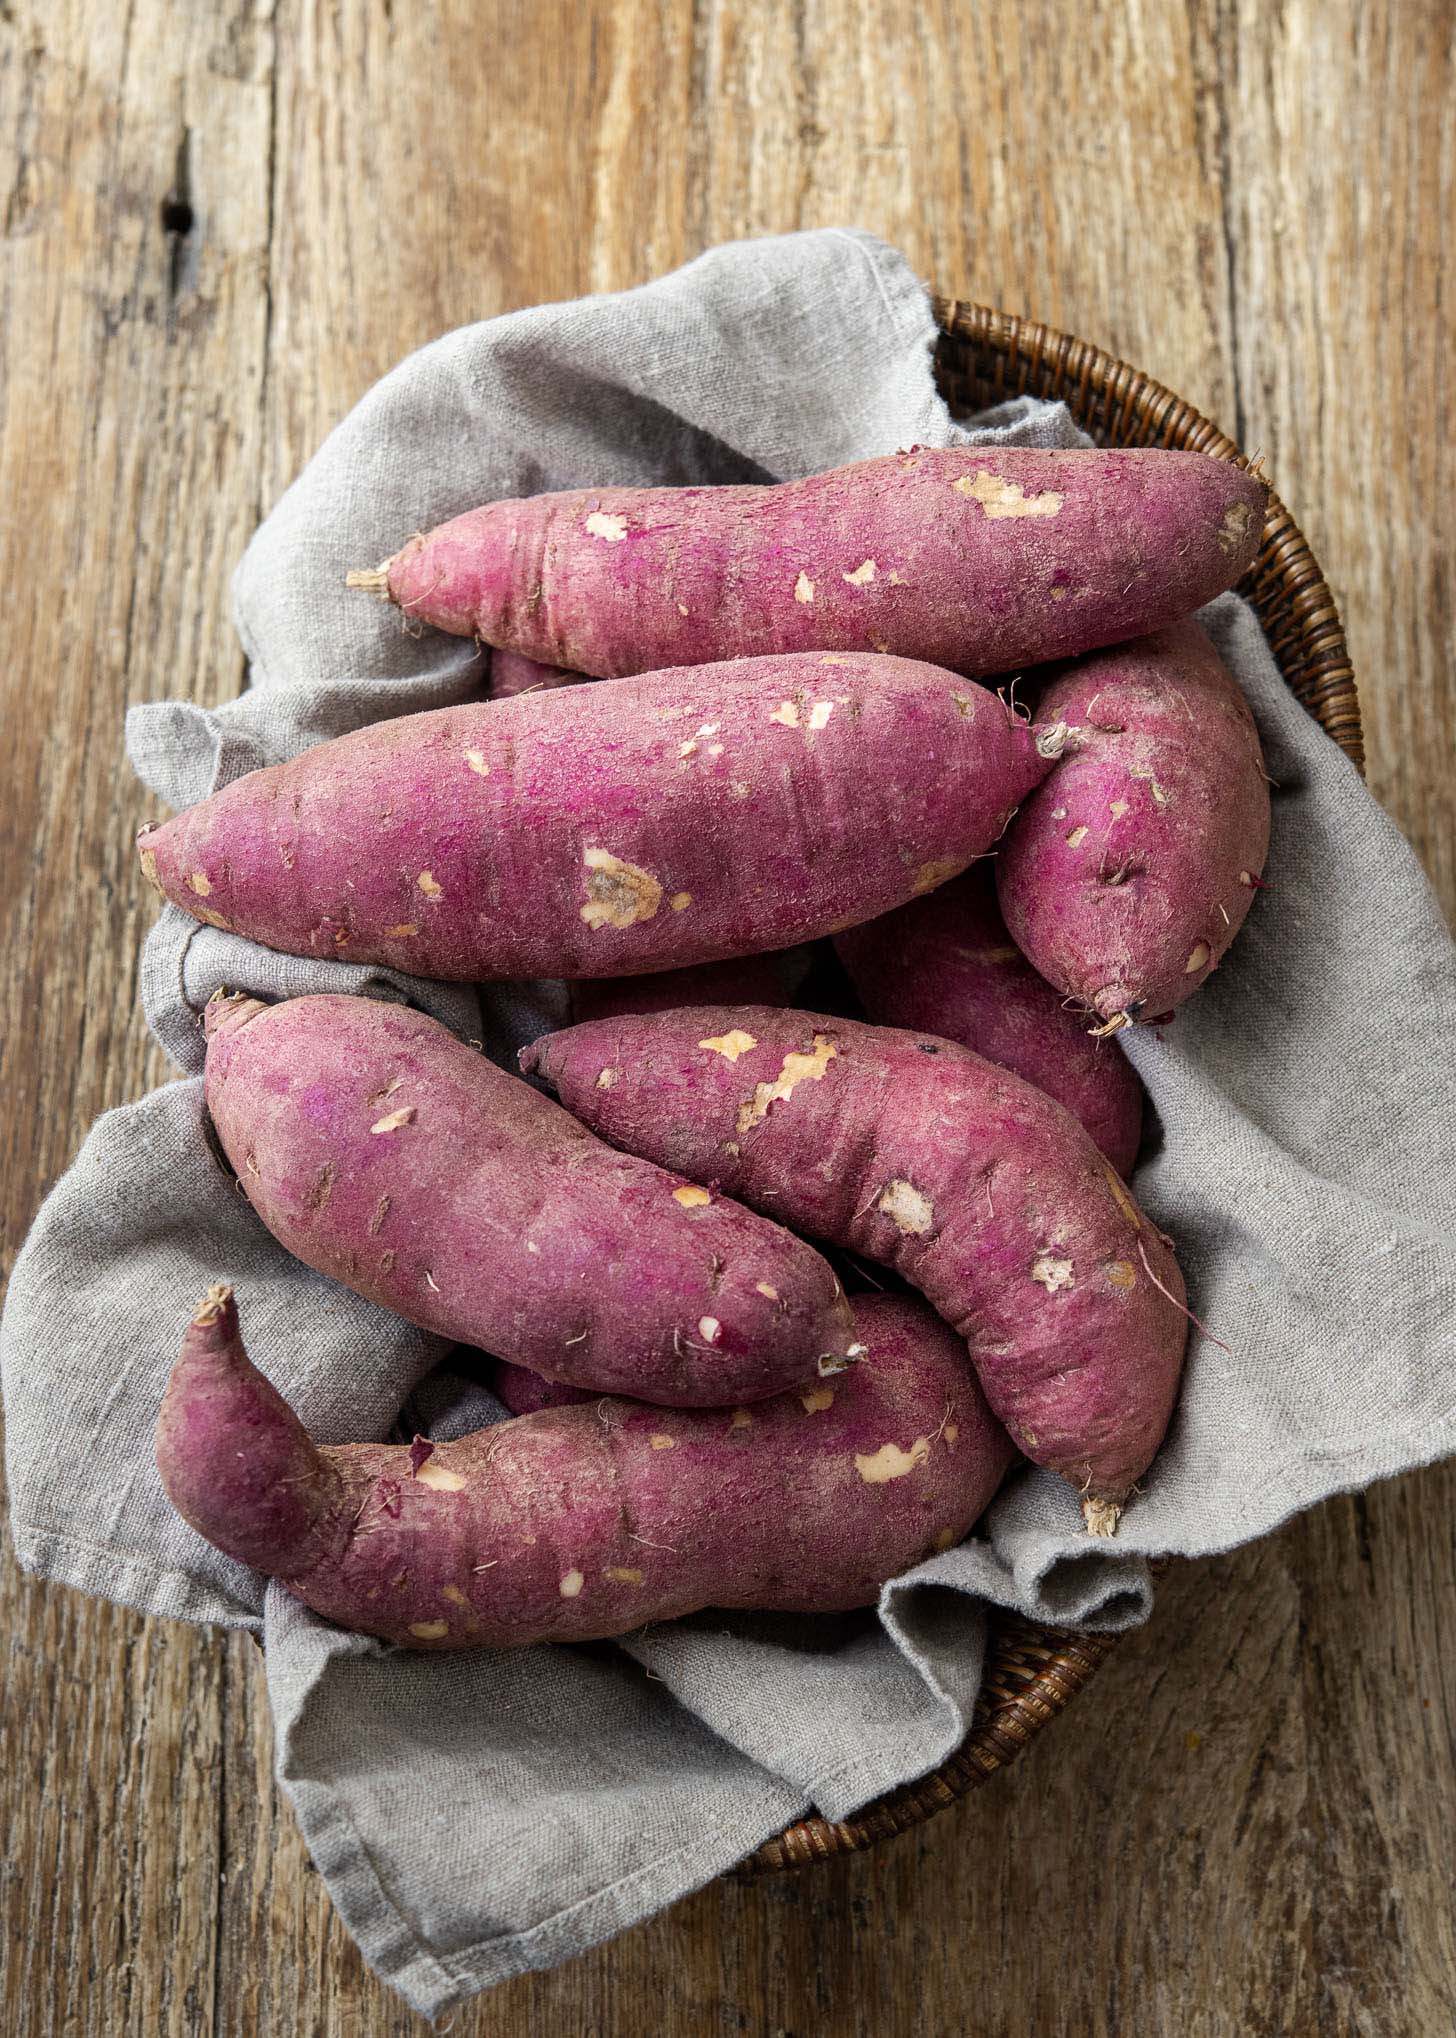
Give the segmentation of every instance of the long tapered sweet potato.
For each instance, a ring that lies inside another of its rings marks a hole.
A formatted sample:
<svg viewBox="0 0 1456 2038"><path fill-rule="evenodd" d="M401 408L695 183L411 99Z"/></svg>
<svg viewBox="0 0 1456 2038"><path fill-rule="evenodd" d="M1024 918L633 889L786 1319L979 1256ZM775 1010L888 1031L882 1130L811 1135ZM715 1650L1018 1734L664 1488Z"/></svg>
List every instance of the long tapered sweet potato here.
<svg viewBox="0 0 1456 2038"><path fill-rule="evenodd" d="M1025 805L996 859L1000 905L1012 937L1044 977L1108 1026L1155 1018L1177 1007L1207 979L1234 940L1262 881L1270 834L1270 800L1257 729L1241 690L1198 623L1188 620L1144 640L1087 658L1046 688L1038 712L1065 720L1074 729L1055 779Z"/></svg>
<svg viewBox="0 0 1456 2038"><path fill-rule="evenodd" d="M211 1290L188 1331L165 1394L157 1431L157 1464L173 1505L198 1532L235 1559L270 1574L326 1619L411 1647L438 1650L603 1638L709 1606L828 1612L873 1603L883 1582L962 1538L988 1503L1016 1454L987 1409L957 1340L921 1305L899 1298L868 1298L861 1309L866 1360L846 1379L747 1408L683 1412L612 1399L546 1410L449 1442L319 1448L243 1348L230 1288Z"/></svg>
<svg viewBox="0 0 1456 2038"><path fill-rule="evenodd" d="M1182 1280L1171 1251L1079 1124L1062 1106L1007 1071L943 1039L808 1013L765 1008L712 1007L595 1022L548 1036L523 1052L523 1065L549 1080L566 1106L612 1142L724 1190L808 1233L894 1267L966 1338L989 1403L1027 1457L1060 1473L1082 1492L1089 1529L1111 1534L1121 1507L1161 1442L1176 1398L1187 1331Z"/></svg>
<svg viewBox="0 0 1456 2038"><path fill-rule="evenodd" d="M1243 576L1258 553L1268 491L1252 474L1200 454L1155 450L1049 450L976 447L910 450L775 486L586 489L487 504L410 541L380 569L352 574L350 583L387 596L417 621L596 677L768 652L880 649L968 673L1004 672L1141 634L1199 606Z"/></svg>
<svg viewBox="0 0 1456 2038"><path fill-rule="evenodd" d="M199 918L292 953L381 962L437 979L628 976L791 945L886 910L944 881L989 846L1059 752L1059 732L1031 729L991 693L934 668L899 659L832 654L750 660L434 711L376 724L246 777L138 839L143 870L164 895Z"/></svg>
<svg viewBox="0 0 1456 2038"><path fill-rule="evenodd" d="M1025 1079L1070 1110L1124 1178L1136 1160L1142 1127L1142 1090L1135 1071L1113 1042L1089 1035L1084 1018L1038 974L1013 943L999 911L993 865L987 859L923 899L837 937L835 945L870 1020L951 1039Z"/></svg>
<svg viewBox="0 0 1456 2038"><path fill-rule="evenodd" d="M435 1020L401 1006L350 996L307 996L270 1007L248 998L216 998L207 1009L206 1098L214 1125L246 1195L266 1227L298 1258L420 1326L528 1366L547 1377L669 1404L708 1405L762 1397L845 1366L856 1354L852 1322L836 1276L813 1248L739 1205L608 1148L550 1100L461 1043Z"/></svg>

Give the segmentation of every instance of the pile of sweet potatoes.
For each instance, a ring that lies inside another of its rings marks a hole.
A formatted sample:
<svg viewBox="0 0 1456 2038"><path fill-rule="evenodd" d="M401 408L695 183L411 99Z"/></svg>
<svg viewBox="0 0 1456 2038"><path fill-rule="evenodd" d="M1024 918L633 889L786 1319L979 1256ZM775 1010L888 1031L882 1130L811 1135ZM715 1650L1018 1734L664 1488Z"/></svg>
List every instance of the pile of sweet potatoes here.
<svg viewBox="0 0 1456 2038"><path fill-rule="evenodd" d="M601 1638L707 1606L833 1611L872 1603L886 1580L967 1535L1018 1460L1060 1473L1094 1534L1114 1534L1173 1418L1189 1318L1174 1249L1133 1195L1143 1096L1115 1034L1169 1014L1217 967L1264 880L1269 801L1253 717L1191 612L1250 569L1260 545L1266 491L1248 471L1195 454L920 448L780 487L588 490L485 505L350 579L427 625L489 646L474 703L380 723L242 779L138 839L147 879L193 918L295 955L341 957L454 980L570 979L574 1024L530 1046L514 1075L408 1006L357 997L217 998L207 1010L206 1100L219 1145L258 1218L291 1253L375 1302L490 1359L509 1419L454 1442L319 1448L244 1350L226 1267L188 1326L158 1420L157 1463L171 1500L198 1532L342 1625L427 1649ZM826 1011L793 1002L804 970L839 996ZM864 1261L892 1269L904 1293L867 1292ZM977 677L1018 677L1031 714Z"/></svg>

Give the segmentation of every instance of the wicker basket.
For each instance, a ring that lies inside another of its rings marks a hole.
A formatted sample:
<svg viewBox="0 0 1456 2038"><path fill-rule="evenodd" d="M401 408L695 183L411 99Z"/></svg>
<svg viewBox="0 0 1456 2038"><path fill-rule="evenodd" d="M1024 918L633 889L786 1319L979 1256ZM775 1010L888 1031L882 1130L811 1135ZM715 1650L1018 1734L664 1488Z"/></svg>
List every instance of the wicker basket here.
<svg viewBox="0 0 1456 2038"><path fill-rule="evenodd" d="M936 364L941 389L954 411L964 414L1021 394L1063 399L1079 423L1102 444L1187 448L1247 465L1237 446L1197 411L1153 379L1082 340L984 307L936 297L933 308L941 331ZM983 1687L971 1731L959 1751L931 1775L882 1797L853 1819L835 1823L816 1816L800 1820L747 1858L738 1873L756 1875L868 1847L943 1810L1015 1759L1033 1735L1071 1702L1115 1645L1114 1638L1072 1635L1009 1616L993 1616ZM1240 588L1257 610L1284 678L1294 694L1363 770L1360 706L1336 605L1307 544L1281 501L1271 494L1263 544L1255 569Z"/></svg>

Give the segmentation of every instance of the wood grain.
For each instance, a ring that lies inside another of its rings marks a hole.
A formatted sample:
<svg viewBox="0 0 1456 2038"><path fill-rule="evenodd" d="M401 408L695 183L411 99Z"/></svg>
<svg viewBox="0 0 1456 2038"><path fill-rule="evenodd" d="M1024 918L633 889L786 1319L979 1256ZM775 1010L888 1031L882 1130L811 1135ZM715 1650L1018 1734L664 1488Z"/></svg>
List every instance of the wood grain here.
<svg viewBox="0 0 1456 2038"><path fill-rule="evenodd" d="M125 703L174 693L223 700L241 683L226 580L251 527L335 420L400 355L449 325L543 298L628 286L725 237L851 220L894 240L939 284L1082 332L1158 375L1259 448L1342 598L1366 711L1372 782L1456 908L1450 757L1456 617L1452 567L1456 16L1447 0L1366 9L1349 0L1029 1L759 0L180 0L0 0L0 576L7 591L0 967L0 1273L94 1114L160 1078L137 1013L134 958L146 920L128 844L148 805L120 757ZM1323 1508L1253 1550L1173 1574L1153 1619L1019 1765L948 1816L863 1858L750 1886L721 1882L617 1943L460 2011L455 2033L1075 2034L1432 2033L1456 2027L1453 1472L1438 1469ZM0 2028L7 2032L413 2034L426 2028L372 1980L340 1927L274 1785L261 1665L249 1644L162 1625L20 1578L8 1554L0 1574Z"/></svg>

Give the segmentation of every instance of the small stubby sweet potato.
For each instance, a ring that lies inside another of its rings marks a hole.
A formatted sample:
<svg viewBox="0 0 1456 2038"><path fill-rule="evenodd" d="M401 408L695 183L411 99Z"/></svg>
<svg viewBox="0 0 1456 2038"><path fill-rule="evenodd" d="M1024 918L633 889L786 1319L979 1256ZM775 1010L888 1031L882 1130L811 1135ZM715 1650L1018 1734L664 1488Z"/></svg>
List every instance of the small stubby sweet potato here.
<svg viewBox="0 0 1456 2038"><path fill-rule="evenodd" d="M290 953L372 962L442 979L628 976L790 946L883 911L942 882L988 848L1059 753L1060 732L1031 728L990 691L926 665L874 654L755 659L415 714L370 726L240 779L137 840L144 873L163 895L198 918Z"/></svg>
<svg viewBox="0 0 1456 2038"><path fill-rule="evenodd" d="M573 1384L687 1406L757 1399L847 1366L857 1354L852 1322L838 1279L814 1248L739 1204L606 1146L548 1098L463 1044L434 1019L403 1006L352 996L312 995L269 1006L247 997L215 998L207 1008L206 1098L213 1123L242 1189L266 1228L297 1258L419 1326Z"/></svg>
<svg viewBox="0 0 1456 2038"><path fill-rule="evenodd" d="M724 1003L788 1005L785 959L775 952L740 957L684 969L618 979L581 979L570 984L569 997L572 1023L619 1014L669 1010L680 1007Z"/></svg>
<svg viewBox="0 0 1456 2038"><path fill-rule="evenodd" d="M540 662L510 650L496 649L491 655L489 669L489 697L494 700L513 698L519 695L581 684L582 675Z"/></svg>
<svg viewBox="0 0 1456 2038"><path fill-rule="evenodd" d="M497 1360L491 1368L489 1383L496 1397L512 1416L532 1414L546 1408L573 1406L599 1398L589 1390L550 1380L526 1367Z"/></svg>
<svg viewBox="0 0 1456 2038"><path fill-rule="evenodd" d="M1107 1535L1163 1438L1177 1395L1187 1331L1183 1284L1172 1250L1065 1107L1009 1072L944 1039L817 1014L766 1008L712 1007L595 1022L548 1036L523 1052L522 1065L547 1079L570 1110L615 1144L723 1190L811 1235L897 1269L966 1340L989 1403L1028 1458L1061 1474L1082 1493L1088 1529Z"/></svg>
<svg viewBox="0 0 1456 2038"><path fill-rule="evenodd" d="M998 900L1011 935L1042 976L1109 1028L1167 1015L1207 980L1233 941L1263 880L1270 835L1270 797L1256 724L1241 690L1198 623L1190 619L1135 643L1087 657L1044 689L1038 713L1063 718L1073 730L1055 777L1024 805L997 855Z"/></svg>
<svg viewBox="0 0 1456 2038"><path fill-rule="evenodd" d="M165 1393L156 1436L157 1467L172 1503L191 1526L230 1557L272 1576L325 1619L414 1649L437 1650L598 1640L710 1606L816 1612L873 1604L883 1583L962 1539L990 1501L1016 1453L989 1413L958 1341L924 1307L903 1298L870 1298L861 1307L866 1359L850 1376L750 1407L679 1412L601 1396L586 1405L550 1408L442 1444L315 1446L288 1404L245 1354L231 1289L211 1289L188 1330Z"/></svg>
<svg viewBox="0 0 1456 2038"><path fill-rule="evenodd" d="M998 907L993 864L985 860L926 897L837 937L834 944L870 1020L946 1038L1015 1073L1067 1107L1118 1172L1127 1178L1136 1160L1142 1131L1142 1090L1135 1071L1113 1041L1089 1036L1084 1019L1039 975L1012 941Z"/></svg>
<svg viewBox="0 0 1456 2038"><path fill-rule="evenodd" d="M988 447L916 448L775 486L588 489L489 503L410 541L380 569L350 575L351 584L390 598L412 619L598 678L769 652L883 650L971 674L1009 671L1143 633L1199 606L1243 576L1258 555L1268 491L1251 473L1201 454L1160 450L1050 450Z"/></svg>

